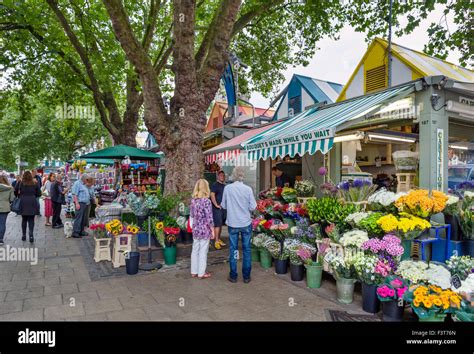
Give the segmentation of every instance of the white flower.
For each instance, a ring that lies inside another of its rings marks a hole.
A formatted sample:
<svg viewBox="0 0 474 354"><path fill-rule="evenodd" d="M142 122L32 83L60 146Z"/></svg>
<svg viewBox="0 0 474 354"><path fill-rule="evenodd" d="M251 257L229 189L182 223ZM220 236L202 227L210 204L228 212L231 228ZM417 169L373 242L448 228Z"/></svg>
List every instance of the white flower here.
<svg viewBox="0 0 474 354"><path fill-rule="evenodd" d="M368 211L370 212L358 212L350 214L346 217L345 222L355 225L356 225L362 220L368 217L372 212Z"/></svg>
<svg viewBox="0 0 474 354"><path fill-rule="evenodd" d="M425 275L425 270L428 266L428 264L422 261L414 261L409 260L403 261L399 264L396 274L403 278L408 280L413 283L417 283L423 280L426 280Z"/></svg>
<svg viewBox="0 0 474 354"><path fill-rule="evenodd" d="M463 281L461 281L461 287L457 289L453 288L452 290L456 292L461 294L462 293L470 294L474 292L474 273L472 273Z"/></svg>
<svg viewBox="0 0 474 354"><path fill-rule="evenodd" d="M425 278L430 284L438 286L444 289L449 289L451 286L451 274L447 269L440 265L430 264L429 268L425 270L424 275Z"/></svg>
<svg viewBox="0 0 474 354"><path fill-rule="evenodd" d="M449 195L449 197L447 201L446 202L447 205L451 205L456 204L459 202L459 197L458 197L454 195Z"/></svg>
<svg viewBox="0 0 474 354"><path fill-rule="evenodd" d="M464 198L474 198L474 192L469 191L465 191L463 195Z"/></svg>
<svg viewBox="0 0 474 354"><path fill-rule="evenodd" d="M339 243L345 247L355 247L360 248L363 243L369 239L368 236L367 232L360 230L355 229L342 234L344 235L340 238Z"/></svg>

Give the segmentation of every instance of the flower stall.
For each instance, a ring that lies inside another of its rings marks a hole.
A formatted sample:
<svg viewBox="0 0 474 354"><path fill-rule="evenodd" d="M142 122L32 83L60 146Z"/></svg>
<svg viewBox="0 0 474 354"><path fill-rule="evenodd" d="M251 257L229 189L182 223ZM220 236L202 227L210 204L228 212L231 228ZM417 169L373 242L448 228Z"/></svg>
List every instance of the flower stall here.
<svg viewBox="0 0 474 354"><path fill-rule="evenodd" d="M332 275L336 281L336 299L344 304L353 302L354 284L358 282L362 283L362 306L364 311L375 314L382 310L383 321L400 321L410 316L421 321L443 320L448 313L457 320L473 320L470 306L474 280L474 264L471 255L460 255L449 246L450 241L449 234L450 229L438 221L441 213L459 215L459 231L472 231L472 210L474 195L469 190L460 195L448 195L438 191L412 190L402 193L393 193L383 188L378 190L369 183L360 181L335 184L329 182L320 186L323 196L319 198L306 196L314 193L314 189L305 184L296 184L294 190L290 188L276 188L260 193L253 222L252 259L260 262L264 268L271 268L273 260L276 274L284 274L291 270L291 281L303 280L306 272L308 288L318 288L325 285L321 281L323 271ZM438 243L448 244L441 260L434 261L413 249L413 242L423 243L426 239L432 242L433 247ZM460 236L451 236L454 241ZM462 234L461 239L465 242L466 238ZM445 230L444 236L438 230Z"/></svg>

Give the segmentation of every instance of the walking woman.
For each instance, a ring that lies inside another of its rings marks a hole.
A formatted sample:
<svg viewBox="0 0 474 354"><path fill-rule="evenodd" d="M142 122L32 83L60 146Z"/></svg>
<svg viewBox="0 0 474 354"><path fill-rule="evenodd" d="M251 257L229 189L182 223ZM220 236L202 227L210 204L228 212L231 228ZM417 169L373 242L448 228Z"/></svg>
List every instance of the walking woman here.
<svg viewBox="0 0 474 354"><path fill-rule="evenodd" d="M27 225L29 230L29 240L32 244L34 241L34 230L35 216L40 214L40 208L38 199L41 195L41 190L38 182L33 177L32 173L29 171L24 171L21 182L16 185L15 190L15 195L20 198L21 208L20 214L22 217L22 241L26 240Z"/></svg>
<svg viewBox="0 0 474 354"><path fill-rule="evenodd" d="M43 198L44 196L45 213L46 221L45 226L51 226L51 217L53 216L53 212L51 196L51 188L55 180L55 174L51 172L43 184L42 189L41 187Z"/></svg>
<svg viewBox="0 0 474 354"><path fill-rule="evenodd" d="M199 179L196 183L192 197L190 212L190 215L193 221L192 224L193 242L191 258L191 275L200 279L210 278L211 274L206 272L207 262L207 256L209 248L210 239L214 239L214 229L212 209L212 205L210 199L210 191L208 182L203 179Z"/></svg>
<svg viewBox="0 0 474 354"><path fill-rule="evenodd" d="M8 215L10 211L10 205L14 198L13 186L12 188L6 176L0 174L0 246L4 246L4 237L6 230L6 223Z"/></svg>

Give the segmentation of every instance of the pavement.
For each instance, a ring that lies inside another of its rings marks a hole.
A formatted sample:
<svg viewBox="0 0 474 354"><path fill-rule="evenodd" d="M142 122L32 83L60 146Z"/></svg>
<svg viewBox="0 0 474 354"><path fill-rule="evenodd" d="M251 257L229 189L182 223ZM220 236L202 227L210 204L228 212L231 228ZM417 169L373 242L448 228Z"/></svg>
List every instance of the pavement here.
<svg viewBox="0 0 474 354"><path fill-rule="evenodd" d="M26 249L38 252L37 264L33 265L29 262L13 260L11 254L9 260L0 260L0 321L328 321L328 310L345 311L362 315L360 294L356 292L353 304L344 305L337 302L335 284L333 278L325 277L321 289L308 289L305 282L291 282L289 275L275 275L273 268L265 270L257 263L253 263L252 280L249 284L244 284L240 276L238 283L233 284L227 281L228 265L224 263L207 266L213 275L210 279L200 280L191 278L189 272L189 261L181 262L181 266L150 273L128 276L122 266L123 276L99 278L93 276L81 250L81 240L64 237L62 229L54 230L44 225L44 217L36 217L35 244L21 241L21 217L11 213L8 218L4 249L11 252ZM226 247L219 251L225 257L228 251Z"/></svg>

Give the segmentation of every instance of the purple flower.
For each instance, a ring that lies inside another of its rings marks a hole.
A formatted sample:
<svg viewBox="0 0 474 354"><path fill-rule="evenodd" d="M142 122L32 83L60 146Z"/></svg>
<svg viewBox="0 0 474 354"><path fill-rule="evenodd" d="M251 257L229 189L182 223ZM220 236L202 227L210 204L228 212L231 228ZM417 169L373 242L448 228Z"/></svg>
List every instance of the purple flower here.
<svg viewBox="0 0 474 354"><path fill-rule="evenodd" d="M342 183L341 182L340 186L343 190L348 191L350 187L350 183L347 181Z"/></svg>
<svg viewBox="0 0 474 354"><path fill-rule="evenodd" d="M319 175L323 176L327 174L327 169L324 167L320 167L318 172L319 174Z"/></svg>
<svg viewBox="0 0 474 354"><path fill-rule="evenodd" d="M362 188L364 185L364 181L360 180L356 180L353 182L353 186L356 188Z"/></svg>

